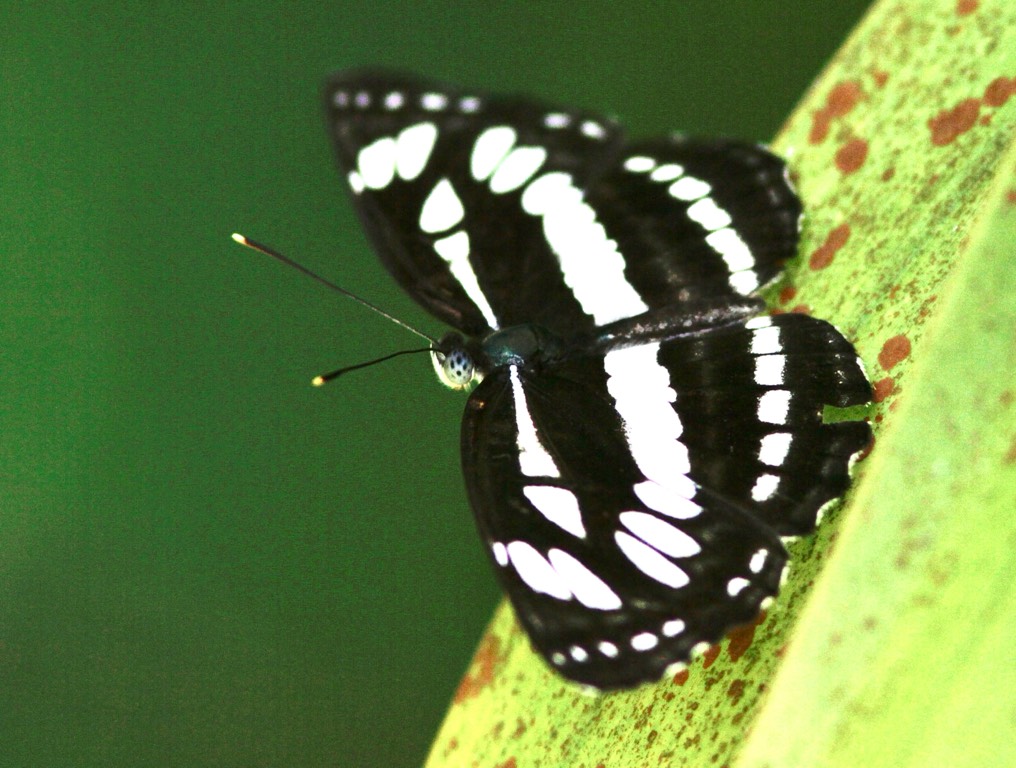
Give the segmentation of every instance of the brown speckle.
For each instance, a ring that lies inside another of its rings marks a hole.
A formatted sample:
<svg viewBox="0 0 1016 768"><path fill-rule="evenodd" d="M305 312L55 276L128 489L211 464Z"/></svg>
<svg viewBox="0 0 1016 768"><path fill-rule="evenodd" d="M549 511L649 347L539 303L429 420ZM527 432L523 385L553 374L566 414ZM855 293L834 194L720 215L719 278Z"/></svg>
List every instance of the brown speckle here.
<svg viewBox="0 0 1016 768"><path fill-rule="evenodd" d="M974 126L978 118L980 107L980 100L975 98L969 98L962 101L953 108L944 110L927 122L931 132L931 141L934 146L944 146L950 144L958 137Z"/></svg>
<svg viewBox="0 0 1016 768"><path fill-rule="evenodd" d="M811 144L821 143L826 137L833 119L844 116L852 110L861 97L862 91L859 83L855 81L846 81L833 87L827 96L825 105L813 114L813 120L809 138Z"/></svg>
<svg viewBox="0 0 1016 768"><path fill-rule="evenodd" d="M703 655L703 668L707 669L714 663L720 652L720 644L715 644L705 651Z"/></svg>
<svg viewBox="0 0 1016 768"><path fill-rule="evenodd" d="M809 315L813 312L810 306L804 303L793 306L790 310L790 312L798 314L802 314Z"/></svg>
<svg viewBox="0 0 1016 768"><path fill-rule="evenodd" d="M728 653L731 660L735 662L744 654L751 645L753 641L756 628L763 623L766 617L765 611L761 611L753 623L736 628L728 633L729 642Z"/></svg>
<svg viewBox="0 0 1016 768"><path fill-rule="evenodd" d="M966 16L976 11L979 5L979 0L957 0L956 7L956 14L959 16Z"/></svg>
<svg viewBox="0 0 1016 768"><path fill-rule="evenodd" d="M788 285L781 290L779 296L779 301L781 304L785 304L792 300L797 295L797 287L790 285Z"/></svg>
<svg viewBox="0 0 1016 768"><path fill-rule="evenodd" d="M1016 204L1016 189L1009 189L1006 194L1006 202L1012 204Z"/></svg>
<svg viewBox="0 0 1016 768"><path fill-rule="evenodd" d="M1010 445L1008 450L1003 459L1004 463L1008 464L1012 464L1016 463L1016 437L1014 437Z"/></svg>
<svg viewBox="0 0 1016 768"><path fill-rule="evenodd" d="M517 762L514 756L504 762L497 765L496 768L517 768Z"/></svg>
<svg viewBox="0 0 1016 768"><path fill-rule="evenodd" d="M837 168L844 174L849 174L858 170L864 163L867 157L869 146L866 140L858 138L853 138L837 150L835 157L835 163Z"/></svg>
<svg viewBox="0 0 1016 768"><path fill-rule="evenodd" d="M502 660L499 637L493 635L487 635L475 655L469 670L463 678L454 696L453 702L457 704L479 695L494 679L496 669Z"/></svg>
<svg viewBox="0 0 1016 768"><path fill-rule="evenodd" d="M682 669L675 674L672 680L674 684L682 686L688 681L690 675L689 670L686 668Z"/></svg>
<svg viewBox="0 0 1016 768"><path fill-rule="evenodd" d="M884 87L887 82L889 77L889 73L883 70L876 69L872 71L872 77L877 87L880 88Z"/></svg>
<svg viewBox="0 0 1016 768"><path fill-rule="evenodd" d="M831 230L822 245L809 256L809 265L811 269L818 270L829 266L838 250L843 247L849 238L851 231L849 224L843 223Z"/></svg>
<svg viewBox="0 0 1016 768"><path fill-rule="evenodd" d="M736 704L744 694L745 686L745 681L741 679L733 680L727 689L727 694Z"/></svg>
<svg viewBox="0 0 1016 768"><path fill-rule="evenodd" d="M882 402L895 391L895 380L891 377L886 377L874 383L874 388L873 398L874 402Z"/></svg>
<svg viewBox="0 0 1016 768"><path fill-rule="evenodd" d="M895 167L889 167L882 174L880 179L884 182L888 182L894 177L896 172Z"/></svg>
<svg viewBox="0 0 1016 768"><path fill-rule="evenodd" d="M1016 399L1016 395L1014 395L1013 390L1007 389L1002 392L999 396L999 402L1003 407L1007 407L1011 405Z"/></svg>
<svg viewBox="0 0 1016 768"><path fill-rule="evenodd" d="M984 93L983 100L986 105L993 107L998 107L1003 106L1012 95L1016 94L1016 77L1012 78L998 77L987 86Z"/></svg>
<svg viewBox="0 0 1016 768"><path fill-rule="evenodd" d="M910 342L905 335L899 334L887 340L883 345L878 357L878 361L884 370L888 371L904 359L908 357L911 351L911 346Z"/></svg>

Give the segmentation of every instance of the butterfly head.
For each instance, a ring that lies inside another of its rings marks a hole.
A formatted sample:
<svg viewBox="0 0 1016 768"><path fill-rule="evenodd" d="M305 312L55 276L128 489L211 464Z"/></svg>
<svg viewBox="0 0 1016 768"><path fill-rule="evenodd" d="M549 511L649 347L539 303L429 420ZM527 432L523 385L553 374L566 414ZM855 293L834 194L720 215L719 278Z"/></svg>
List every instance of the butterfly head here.
<svg viewBox="0 0 1016 768"><path fill-rule="evenodd" d="M471 343L458 333L450 332L444 336L432 350L431 356L434 367L440 381L451 389L460 390L468 389L483 377L477 366L477 356L480 351L475 343Z"/></svg>

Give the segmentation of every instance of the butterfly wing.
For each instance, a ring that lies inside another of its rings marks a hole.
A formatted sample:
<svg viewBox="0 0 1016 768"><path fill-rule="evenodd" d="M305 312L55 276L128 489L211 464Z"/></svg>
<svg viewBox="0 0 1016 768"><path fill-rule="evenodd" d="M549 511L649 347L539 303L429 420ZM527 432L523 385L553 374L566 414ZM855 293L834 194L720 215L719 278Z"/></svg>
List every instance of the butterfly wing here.
<svg viewBox="0 0 1016 768"><path fill-rule="evenodd" d="M786 558L779 536L809 529L822 505L845 490L849 461L870 439L866 423L823 424L822 406L864 403L870 395L867 382L851 347L830 325L800 314L737 322L685 336L572 359L537 372L514 366L496 371L479 385L470 398L462 433L463 465L472 508L500 579L536 649L566 677L601 689L622 688L658 679L670 664L686 661L695 645L716 642L730 629L755 617L767 598L776 594Z"/></svg>
<svg viewBox="0 0 1016 768"><path fill-rule="evenodd" d="M566 338L660 307L750 294L777 275L781 262L795 253L800 207L780 159L750 143L669 138L626 144L616 124L593 113L556 108L531 99L480 94L392 73L351 72L333 76L326 89L328 119L340 165L353 192L354 203L384 264L408 293L433 314L467 334L480 337L490 330L528 322L542 325Z"/></svg>

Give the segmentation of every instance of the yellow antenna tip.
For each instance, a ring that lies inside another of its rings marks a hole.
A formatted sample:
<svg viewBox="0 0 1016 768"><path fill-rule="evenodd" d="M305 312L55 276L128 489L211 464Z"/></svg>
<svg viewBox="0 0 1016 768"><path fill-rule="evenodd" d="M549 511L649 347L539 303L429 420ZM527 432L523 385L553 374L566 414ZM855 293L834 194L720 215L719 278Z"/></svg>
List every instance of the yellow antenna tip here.
<svg viewBox="0 0 1016 768"><path fill-rule="evenodd" d="M323 376L319 375L313 378L311 382L313 386L318 387L322 386L326 383L326 379Z"/></svg>
<svg viewBox="0 0 1016 768"><path fill-rule="evenodd" d="M233 233L231 236L233 240L241 244L246 245L247 243L247 238L239 233Z"/></svg>

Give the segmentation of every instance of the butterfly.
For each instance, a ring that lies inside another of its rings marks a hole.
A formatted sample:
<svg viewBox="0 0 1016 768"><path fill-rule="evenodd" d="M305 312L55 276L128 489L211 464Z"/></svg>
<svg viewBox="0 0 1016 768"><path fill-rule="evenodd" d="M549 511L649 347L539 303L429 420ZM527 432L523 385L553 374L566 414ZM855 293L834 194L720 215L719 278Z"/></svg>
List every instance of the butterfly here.
<svg viewBox="0 0 1016 768"><path fill-rule="evenodd" d="M752 621L777 593L788 557L782 539L811 532L822 507L848 489L850 463L871 439L865 421L823 422L823 407L866 404L873 393L854 348L831 324L802 314L763 315L758 290L775 279L797 248L802 207L782 160L753 143L672 136L629 142L616 122L583 110L558 108L529 98L472 91L389 71L338 72L328 80L325 93L328 128L355 208L383 264L407 293L451 330L433 348L434 368L449 387L469 390L461 431L462 468L477 527L496 574L534 648L565 678L599 689L621 689L652 681L737 626Z"/></svg>

